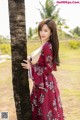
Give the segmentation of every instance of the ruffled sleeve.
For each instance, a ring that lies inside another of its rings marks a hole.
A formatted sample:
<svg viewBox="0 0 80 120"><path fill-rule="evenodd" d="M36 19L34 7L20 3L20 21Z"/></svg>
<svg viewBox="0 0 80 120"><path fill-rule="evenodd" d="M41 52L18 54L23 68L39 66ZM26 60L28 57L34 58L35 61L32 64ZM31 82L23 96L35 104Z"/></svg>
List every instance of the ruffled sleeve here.
<svg viewBox="0 0 80 120"><path fill-rule="evenodd" d="M53 59L52 48L51 44L48 43L44 45L42 51L43 51L44 61L44 65L39 64L39 62L35 64L31 64L32 78L34 80L35 84L38 84L43 82L44 78L43 79L44 75L48 75L49 74L54 70L56 71L57 69L56 68L56 64L53 64L52 59Z"/></svg>

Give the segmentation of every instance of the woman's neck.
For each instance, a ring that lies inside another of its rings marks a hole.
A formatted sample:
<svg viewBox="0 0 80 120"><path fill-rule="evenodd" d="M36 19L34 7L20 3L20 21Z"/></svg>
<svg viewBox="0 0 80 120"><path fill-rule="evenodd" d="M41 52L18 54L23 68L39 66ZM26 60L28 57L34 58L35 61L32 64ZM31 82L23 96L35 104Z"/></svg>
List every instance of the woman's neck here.
<svg viewBox="0 0 80 120"><path fill-rule="evenodd" d="M42 41L42 45L46 43L48 40L44 41Z"/></svg>

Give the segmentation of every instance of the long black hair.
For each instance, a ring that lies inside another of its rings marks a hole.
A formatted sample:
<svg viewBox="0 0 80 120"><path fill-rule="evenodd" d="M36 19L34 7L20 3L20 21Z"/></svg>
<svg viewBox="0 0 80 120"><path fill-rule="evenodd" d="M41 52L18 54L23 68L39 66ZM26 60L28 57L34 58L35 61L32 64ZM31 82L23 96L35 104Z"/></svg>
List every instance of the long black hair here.
<svg viewBox="0 0 80 120"><path fill-rule="evenodd" d="M38 30L39 38L40 36L40 30L42 29L43 25L45 25L46 24L49 28L51 32L51 37L50 35L49 41L52 45L53 55L54 57L53 62L55 62L58 67L60 65L59 54L59 42L57 33L57 29L56 24L53 20L49 19L46 19L44 20L39 23Z"/></svg>

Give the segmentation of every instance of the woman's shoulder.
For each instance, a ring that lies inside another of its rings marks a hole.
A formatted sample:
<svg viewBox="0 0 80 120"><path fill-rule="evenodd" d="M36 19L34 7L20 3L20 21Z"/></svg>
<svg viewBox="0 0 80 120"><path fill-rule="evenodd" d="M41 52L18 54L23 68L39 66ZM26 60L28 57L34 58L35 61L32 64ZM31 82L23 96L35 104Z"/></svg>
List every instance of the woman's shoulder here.
<svg viewBox="0 0 80 120"><path fill-rule="evenodd" d="M48 41L43 45L43 49L52 49L52 44Z"/></svg>

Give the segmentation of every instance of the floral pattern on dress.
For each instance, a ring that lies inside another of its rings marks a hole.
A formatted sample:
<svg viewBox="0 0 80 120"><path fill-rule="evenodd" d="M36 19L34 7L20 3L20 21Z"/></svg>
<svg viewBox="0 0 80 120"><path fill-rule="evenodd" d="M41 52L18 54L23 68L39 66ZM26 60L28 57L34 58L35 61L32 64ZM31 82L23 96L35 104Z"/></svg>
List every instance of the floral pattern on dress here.
<svg viewBox="0 0 80 120"><path fill-rule="evenodd" d="M46 116L47 116L47 120L53 120L53 115L51 109Z"/></svg>
<svg viewBox="0 0 80 120"><path fill-rule="evenodd" d="M42 104L44 101L44 97L46 97L42 94L41 93L39 100L40 103Z"/></svg>
<svg viewBox="0 0 80 120"><path fill-rule="evenodd" d="M53 107L56 112L57 110L57 106L56 99L54 99L52 105L53 103Z"/></svg>
<svg viewBox="0 0 80 120"><path fill-rule="evenodd" d="M41 116L42 116L42 112L40 107L38 110L38 115Z"/></svg>
<svg viewBox="0 0 80 120"><path fill-rule="evenodd" d="M58 97L59 107L62 108L62 104L61 100L60 95Z"/></svg>
<svg viewBox="0 0 80 120"><path fill-rule="evenodd" d="M32 120L64 120L64 115L62 106L60 96L59 90L57 84L56 79L53 74L52 71L55 70L56 72L57 68L56 70L56 64L52 62L53 57L52 50L52 46L50 42L46 42L43 47L42 50L38 63L34 64L36 65L31 64L31 68L34 84L31 96L30 99L31 97L32 111Z"/></svg>
<svg viewBox="0 0 80 120"><path fill-rule="evenodd" d="M33 102L34 106L37 106L37 97L35 95L35 99L34 97Z"/></svg>
<svg viewBox="0 0 80 120"><path fill-rule="evenodd" d="M35 73L36 71L39 76L43 74L43 68L34 66L34 71Z"/></svg>
<svg viewBox="0 0 80 120"><path fill-rule="evenodd" d="M54 88L54 84L53 81L48 81L47 83L46 81L46 86L51 90L55 89Z"/></svg>

